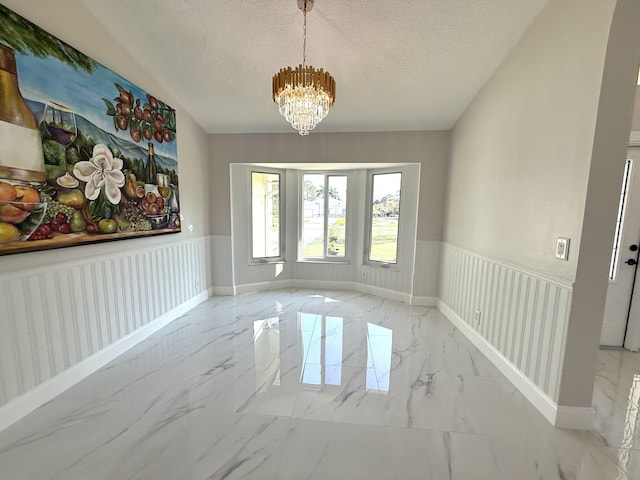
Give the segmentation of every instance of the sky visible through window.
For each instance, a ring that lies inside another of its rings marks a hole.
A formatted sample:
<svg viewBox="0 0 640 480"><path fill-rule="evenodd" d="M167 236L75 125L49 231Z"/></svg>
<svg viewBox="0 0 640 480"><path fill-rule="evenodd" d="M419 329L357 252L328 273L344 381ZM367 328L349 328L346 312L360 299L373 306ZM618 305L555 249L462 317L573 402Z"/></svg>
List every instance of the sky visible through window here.
<svg viewBox="0 0 640 480"><path fill-rule="evenodd" d="M391 174L379 174L375 175L375 188L373 192L373 200L379 200L385 196L398 194L401 188L401 173L393 173Z"/></svg>

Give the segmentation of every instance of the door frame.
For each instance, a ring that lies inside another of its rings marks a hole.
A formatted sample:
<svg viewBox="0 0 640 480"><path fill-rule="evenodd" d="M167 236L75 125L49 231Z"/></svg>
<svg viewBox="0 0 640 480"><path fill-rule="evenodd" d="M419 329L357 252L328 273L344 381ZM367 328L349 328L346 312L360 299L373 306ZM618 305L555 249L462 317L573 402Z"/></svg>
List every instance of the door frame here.
<svg viewBox="0 0 640 480"><path fill-rule="evenodd" d="M640 351L640 275L636 274L630 301L629 312L627 320L627 325L623 345L624 348L631 351ZM630 134L629 147L640 147L640 131L632 131ZM640 237L637 240L640 245Z"/></svg>

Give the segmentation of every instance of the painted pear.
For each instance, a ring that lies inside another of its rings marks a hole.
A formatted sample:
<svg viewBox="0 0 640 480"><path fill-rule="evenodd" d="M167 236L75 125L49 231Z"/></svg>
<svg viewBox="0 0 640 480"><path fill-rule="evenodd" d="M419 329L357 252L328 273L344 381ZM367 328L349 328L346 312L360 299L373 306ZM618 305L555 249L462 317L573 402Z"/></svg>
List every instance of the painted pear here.
<svg viewBox="0 0 640 480"><path fill-rule="evenodd" d="M84 194L78 188L73 190L60 194L57 199L61 204L72 207L76 209L80 209L84 206L85 200Z"/></svg>
<svg viewBox="0 0 640 480"><path fill-rule="evenodd" d="M130 172L126 174L126 181L124 191L126 197L130 200L138 200L137 187L136 178L134 173Z"/></svg>
<svg viewBox="0 0 640 480"><path fill-rule="evenodd" d="M82 214L78 209L72 213L70 220L69 218L69 223L71 231L75 233L80 232L85 230L86 226L86 222Z"/></svg>

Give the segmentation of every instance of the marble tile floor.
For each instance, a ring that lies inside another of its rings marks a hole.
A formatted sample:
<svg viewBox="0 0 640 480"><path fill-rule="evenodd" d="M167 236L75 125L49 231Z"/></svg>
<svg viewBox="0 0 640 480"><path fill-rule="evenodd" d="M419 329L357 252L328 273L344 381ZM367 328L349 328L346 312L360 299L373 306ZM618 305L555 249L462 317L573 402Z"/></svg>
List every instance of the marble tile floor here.
<svg viewBox="0 0 640 480"><path fill-rule="evenodd" d="M0 433L0 479L5 480L55 480L346 479L520 480L537 479L640 480L640 356L626 351L601 350L594 399L597 415L596 430L585 432L553 428L437 309L414 306L354 292L282 290L242 296L211 298L69 390Z"/></svg>

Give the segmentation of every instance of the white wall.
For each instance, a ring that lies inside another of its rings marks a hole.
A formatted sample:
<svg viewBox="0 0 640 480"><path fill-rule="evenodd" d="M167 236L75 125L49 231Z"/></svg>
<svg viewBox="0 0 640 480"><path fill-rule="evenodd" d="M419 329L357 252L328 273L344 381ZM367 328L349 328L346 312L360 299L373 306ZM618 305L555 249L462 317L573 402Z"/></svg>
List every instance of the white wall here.
<svg viewBox="0 0 640 480"><path fill-rule="evenodd" d="M514 369L522 371L554 403L582 408L590 406L597 345L593 340L597 325L597 305L604 306L604 292L590 288L606 277L606 259L609 254L614 222L616 188L611 179L619 177L624 161L625 140L628 136L633 95L632 70L638 67L637 52L627 46L640 43L630 39L631 23L640 21L636 5L631 0L551 0L456 124L452 136L444 235L445 247L457 249L467 256L478 255L487 262L490 272L506 264L532 278L540 275L563 286L574 282L570 315L561 314L549 295L539 307L554 314L553 320L564 337L554 343L565 358L552 374L561 380L554 389L539 381L529 369L512 360ZM526 308L514 309L508 317L494 315L503 300L486 296L488 277L481 276L478 283L468 282L457 291L462 297L484 302L482 308L492 317L487 321L503 330L518 324L528 324ZM616 42L616 51L607 52L615 4L619 7L618 20L626 16L626 43ZM553 255L556 237L571 237L570 261L556 260ZM604 84L605 57L626 65ZM509 361L509 353L519 346L499 343L486 332L480 332ZM455 278L455 262L443 259L442 278ZM538 343L541 331L525 329L524 343ZM447 305L477 331L468 311ZM442 284L440 297L448 301L450 286ZM602 101L607 91L616 92ZM545 371L541 363L534 371Z"/></svg>
<svg viewBox="0 0 640 480"><path fill-rule="evenodd" d="M205 196L209 190L208 136L175 101L153 72L146 72L126 53L127 49L118 43L117 32L104 30L95 22L92 13L74 1L65 2L64 8L57 2L26 2L19 0L7 0L5 5L177 108L179 174L183 233L6 256L0 258L0 303L3 313L0 317L0 351L2 356L0 372L0 405L10 402L34 387L77 365L102 349L120 341L137 329L165 315L206 290L212 275L210 268L210 208Z"/></svg>

